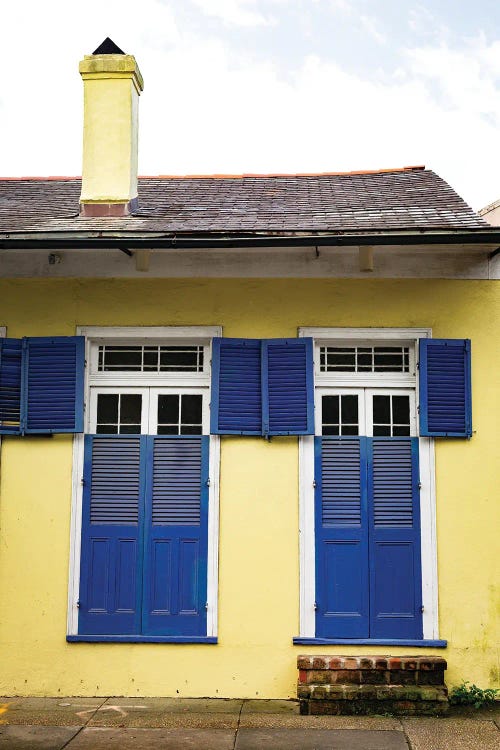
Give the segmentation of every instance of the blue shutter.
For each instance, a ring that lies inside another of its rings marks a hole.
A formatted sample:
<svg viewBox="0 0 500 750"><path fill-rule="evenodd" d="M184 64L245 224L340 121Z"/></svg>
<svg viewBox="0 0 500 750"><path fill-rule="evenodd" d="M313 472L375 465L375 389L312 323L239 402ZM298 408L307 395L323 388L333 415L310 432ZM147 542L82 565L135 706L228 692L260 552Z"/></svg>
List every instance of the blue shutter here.
<svg viewBox="0 0 500 750"><path fill-rule="evenodd" d="M22 373L22 339L0 338L0 434L19 434L21 430L21 407Z"/></svg>
<svg viewBox="0 0 500 750"><path fill-rule="evenodd" d="M368 438L368 503L370 523L369 534L370 585L370 638L422 639L420 537L418 447L418 438Z"/></svg>
<svg viewBox="0 0 500 750"><path fill-rule="evenodd" d="M208 466L209 436L152 436L148 439L148 479L146 495L144 591L142 631L144 635L195 636L206 636L207 558L208 530Z"/></svg>
<svg viewBox="0 0 500 750"><path fill-rule="evenodd" d="M263 435L299 435L314 434L314 395L313 372L313 342L310 337L300 339L272 339L263 341L262 367L263 419Z"/></svg>
<svg viewBox="0 0 500 750"><path fill-rule="evenodd" d="M84 345L84 337L63 337L49 338L39 337L23 339L24 359L23 401L22 409L24 432L29 433L64 433L83 432Z"/></svg>
<svg viewBox="0 0 500 750"><path fill-rule="evenodd" d="M315 483L316 581L316 636L320 638L366 638L369 634L368 612L369 608L367 499L366 492L366 438L339 438L315 437Z"/></svg>
<svg viewBox="0 0 500 750"><path fill-rule="evenodd" d="M212 380L211 403L211 434L235 434L258 435L262 434L261 356L261 341L249 339L214 338L212 344Z"/></svg>
<svg viewBox="0 0 500 750"><path fill-rule="evenodd" d="M143 502L145 474L145 437L120 436L106 437L87 435L85 441L84 478L82 529L79 629L80 635L136 635L140 633L141 606Z"/></svg>
<svg viewBox="0 0 500 750"><path fill-rule="evenodd" d="M438 339L420 339L419 346L420 408L420 435L427 436L472 437L471 391L471 357L470 340Z"/></svg>

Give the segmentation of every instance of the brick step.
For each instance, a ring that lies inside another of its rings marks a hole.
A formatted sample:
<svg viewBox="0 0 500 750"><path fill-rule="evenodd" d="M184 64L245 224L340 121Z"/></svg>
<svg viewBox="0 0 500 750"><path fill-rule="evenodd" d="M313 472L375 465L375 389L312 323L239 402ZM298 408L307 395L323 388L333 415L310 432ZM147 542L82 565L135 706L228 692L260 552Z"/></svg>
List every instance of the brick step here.
<svg viewBox="0 0 500 750"><path fill-rule="evenodd" d="M397 715L433 715L445 713L448 707L448 693L444 680L446 661L440 657L399 657L298 656L297 664L299 669L298 694L302 714L355 714L379 712L393 713Z"/></svg>

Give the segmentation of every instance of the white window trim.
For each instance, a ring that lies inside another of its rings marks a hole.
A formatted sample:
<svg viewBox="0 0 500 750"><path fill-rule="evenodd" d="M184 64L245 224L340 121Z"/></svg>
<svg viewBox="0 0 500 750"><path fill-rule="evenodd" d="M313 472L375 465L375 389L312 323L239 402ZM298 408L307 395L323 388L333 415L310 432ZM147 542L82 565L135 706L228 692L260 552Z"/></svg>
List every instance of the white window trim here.
<svg viewBox="0 0 500 750"><path fill-rule="evenodd" d="M423 622L423 638L431 640L438 640L438 599L435 477L435 454L433 438L419 437L419 455L421 490L420 495L421 530L421 555ZM314 436L301 436L299 440L299 508L300 582L300 637L315 638L315 556L314 501ZM418 338L432 338L432 328L335 328L301 327L298 332L299 337L312 337L315 342L350 341L395 341L406 340L414 343L418 356ZM383 388L414 386L417 405L419 397L418 368L410 383L407 378L383 378ZM365 378L354 381L351 373L344 373L347 377L345 383L353 388L373 385L373 378ZM331 373L322 373L320 378L316 377L316 386L328 385L329 381L323 378ZM337 377L332 385L342 386L342 380Z"/></svg>
<svg viewBox="0 0 500 750"><path fill-rule="evenodd" d="M218 436L210 435L209 444L210 483L209 488L208 533L207 587L207 637L217 637L218 625L218 568L220 442ZM82 502L83 489L81 481L83 474L84 444L84 434L75 434L73 445L73 458L71 524L68 601L67 634L78 635L78 608L80 573ZM90 363L90 347L97 342L124 339L156 342L177 339L203 341L208 345L209 360L211 356L211 338L222 336L222 326L128 327L77 327L76 335L86 337L86 361ZM86 413L85 424L89 423L89 401L90 385L105 385L89 374L90 367L86 367L84 388ZM204 378L197 374L198 378L193 386L210 385L210 376ZM163 378L155 378L151 385L160 388L163 384ZM172 378L167 377L165 385L172 384ZM149 382L142 381L142 385L147 386Z"/></svg>

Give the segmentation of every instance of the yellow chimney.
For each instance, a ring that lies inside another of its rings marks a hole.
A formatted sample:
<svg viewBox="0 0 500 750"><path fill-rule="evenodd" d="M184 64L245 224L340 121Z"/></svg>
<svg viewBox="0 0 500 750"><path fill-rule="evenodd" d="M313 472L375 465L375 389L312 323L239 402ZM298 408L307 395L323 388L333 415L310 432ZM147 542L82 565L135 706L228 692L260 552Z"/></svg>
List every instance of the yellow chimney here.
<svg viewBox="0 0 500 750"><path fill-rule="evenodd" d="M121 216L129 214L137 205L138 135L138 106L140 93L143 89L143 80L134 56L123 53L108 37L92 55L86 55L78 67L84 83L84 120L82 186L80 201L80 212L82 216Z"/></svg>

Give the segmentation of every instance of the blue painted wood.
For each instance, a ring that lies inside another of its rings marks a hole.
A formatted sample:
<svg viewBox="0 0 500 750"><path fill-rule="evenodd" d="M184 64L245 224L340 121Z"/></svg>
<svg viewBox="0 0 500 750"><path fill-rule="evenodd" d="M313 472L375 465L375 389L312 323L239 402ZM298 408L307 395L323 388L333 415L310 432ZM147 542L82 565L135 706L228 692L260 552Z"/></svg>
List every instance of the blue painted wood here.
<svg viewBox="0 0 500 750"><path fill-rule="evenodd" d="M446 640L421 639L423 640L407 639L361 639L320 638L294 637L292 642L296 645L366 645L375 646L373 645L387 646L408 646L420 648L446 648L448 643Z"/></svg>
<svg viewBox="0 0 500 750"><path fill-rule="evenodd" d="M23 339L23 366L24 374L22 386L21 415L21 430L27 433L74 433L83 431L83 404L85 353L85 342L83 337L38 337Z"/></svg>
<svg viewBox="0 0 500 750"><path fill-rule="evenodd" d="M261 340L225 338L214 338L212 342L212 378L211 401L211 434L221 434L262 435L261 344Z"/></svg>
<svg viewBox="0 0 500 750"><path fill-rule="evenodd" d="M418 438L367 438L370 594L370 637L377 638L409 639L422 640L422 597L420 549L420 520L418 450Z"/></svg>
<svg viewBox="0 0 500 750"><path fill-rule="evenodd" d="M262 341L262 391L263 413L263 435L301 435L314 434L314 395L313 372L313 338L294 339L271 339Z"/></svg>
<svg viewBox="0 0 500 750"><path fill-rule="evenodd" d="M145 436L103 436L85 435L84 482L82 517L81 570L79 604L79 633L87 635L141 634L142 567L143 551L143 505L145 474Z"/></svg>
<svg viewBox="0 0 500 750"><path fill-rule="evenodd" d="M217 644L218 640L217 637L203 636L205 637L191 636L182 637L180 636L137 636L127 635L123 636L89 635L67 635L66 640L71 643L88 642L127 643L165 643L188 644L194 643L205 644Z"/></svg>
<svg viewBox="0 0 500 750"><path fill-rule="evenodd" d="M459 437L472 437L471 384L471 348L469 339L419 339L419 350L420 434L424 436Z"/></svg>
<svg viewBox="0 0 500 750"><path fill-rule="evenodd" d="M0 434L21 434L21 402L22 380L22 339L0 338Z"/></svg>
<svg viewBox="0 0 500 750"><path fill-rule="evenodd" d="M368 530L367 511L366 462L366 438L349 437L343 438L316 437L315 442L315 483L316 583L316 636L324 638L365 638L369 636Z"/></svg>
<svg viewBox="0 0 500 750"><path fill-rule="evenodd" d="M142 625L142 635L195 636L206 636L207 558L208 534L208 476L209 436L148 436L148 476L146 490L144 590Z"/></svg>

